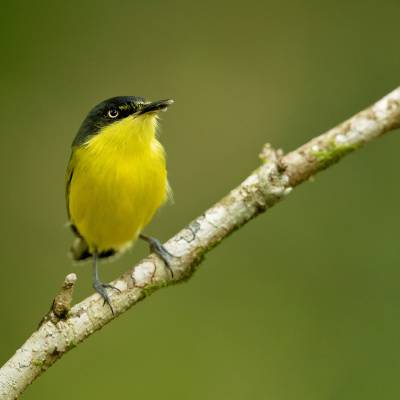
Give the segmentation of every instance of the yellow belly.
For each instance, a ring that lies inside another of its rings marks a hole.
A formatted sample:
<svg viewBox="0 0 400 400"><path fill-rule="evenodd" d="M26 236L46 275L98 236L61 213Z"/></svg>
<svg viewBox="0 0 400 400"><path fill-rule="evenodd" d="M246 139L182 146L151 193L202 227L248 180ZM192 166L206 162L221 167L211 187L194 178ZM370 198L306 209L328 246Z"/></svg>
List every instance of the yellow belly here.
<svg viewBox="0 0 400 400"><path fill-rule="evenodd" d="M91 251L120 250L136 239L140 232L150 221L156 211L166 200L168 187L164 153L160 143L155 139L150 145L140 148L133 146L112 146L106 149L101 142L101 147L95 145L79 148L74 152L73 161L74 165L72 178L69 188L69 212L71 221L88 244Z"/></svg>

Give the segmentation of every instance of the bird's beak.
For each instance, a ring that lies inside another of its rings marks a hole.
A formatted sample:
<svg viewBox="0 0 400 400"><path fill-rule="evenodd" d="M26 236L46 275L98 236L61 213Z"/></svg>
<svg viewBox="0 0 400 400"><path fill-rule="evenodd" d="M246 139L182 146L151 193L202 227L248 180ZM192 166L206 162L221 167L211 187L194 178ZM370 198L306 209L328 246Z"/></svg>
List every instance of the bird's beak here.
<svg viewBox="0 0 400 400"><path fill-rule="evenodd" d="M154 113L160 111L166 111L168 107L169 106L174 103L174 100L170 99L165 99L167 100L161 100L148 103L143 105L141 109L137 112L137 115L140 115L148 113Z"/></svg>

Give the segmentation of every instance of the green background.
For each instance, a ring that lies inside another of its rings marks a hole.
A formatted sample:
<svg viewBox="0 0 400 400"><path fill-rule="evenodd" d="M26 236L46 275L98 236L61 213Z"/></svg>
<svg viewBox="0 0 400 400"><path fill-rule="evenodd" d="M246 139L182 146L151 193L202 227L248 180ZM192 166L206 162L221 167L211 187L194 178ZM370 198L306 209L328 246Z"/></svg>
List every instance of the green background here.
<svg viewBox="0 0 400 400"><path fill-rule="evenodd" d="M399 1L213 1L192 2L172 1L10 2L3 4L0 18L1 64L1 124L0 145L1 197L0 362L5 362L33 331L68 272L78 273L77 301L92 293L90 267L72 265L66 254L73 236L65 226L64 177L70 144L85 114L95 103L114 95L141 95L151 99L171 97L177 102L163 117L161 139L167 150L170 179L175 195L175 205L163 208L147 232L166 240L245 178L258 164L257 156L265 141L289 151L326 130L388 93L399 84ZM190 282L161 290L66 355L26 391L25 399L108 399L112 398L321 400L326 399L390 399L400 397L400 287L398 154L400 141L397 131L375 142L295 190L289 198L230 237L210 253ZM146 245L138 243L130 253L101 269L103 279L112 280L147 253Z"/></svg>

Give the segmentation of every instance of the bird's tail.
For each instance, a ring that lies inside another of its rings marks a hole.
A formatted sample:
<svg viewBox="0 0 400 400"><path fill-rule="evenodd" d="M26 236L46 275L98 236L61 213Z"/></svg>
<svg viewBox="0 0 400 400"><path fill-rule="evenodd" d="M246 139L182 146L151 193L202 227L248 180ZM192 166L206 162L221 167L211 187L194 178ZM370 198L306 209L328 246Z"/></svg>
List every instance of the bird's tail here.
<svg viewBox="0 0 400 400"><path fill-rule="evenodd" d="M72 245L70 249L70 255L74 261L82 261L87 259L91 257L92 255L89 250L89 247L84 239L77 237L72 244Z"/></svg>
<svg viewBox="0 0 400 400"><path fill-rule="evenodd" d="M74 241L70 249L70 254L71 256L74 261L82 261L87 260L87 259L92 257L92 253L91 253L88 245L84 239L80 237L77 237ZM101 258L106 258L114 256L116 254L115 250L109 249L111 250L104 251L99 254L100 259Z"/></svg>

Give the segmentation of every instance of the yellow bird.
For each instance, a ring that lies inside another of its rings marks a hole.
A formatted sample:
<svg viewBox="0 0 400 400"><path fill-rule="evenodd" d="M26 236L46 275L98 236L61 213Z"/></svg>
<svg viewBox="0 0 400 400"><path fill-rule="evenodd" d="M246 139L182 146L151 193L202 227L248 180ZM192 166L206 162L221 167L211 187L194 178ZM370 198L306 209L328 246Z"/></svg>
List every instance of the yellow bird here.
<svg viewBox="0 0 400 400"><path fill-rule="evenodd" d="M152 218L157 210L167 199L169 190L164 149L156 136L158 113L166 110L173 100L164 100L149 102L140 97L124 96L111 98L100 103L91 110L83 122L72 144L72 152L67 170L66 181L66 193L67 211L72 229L77 237L71 248L72 257L78 261L93 257L93 286L113 311L106 288L118 289L100 281L98 273L98 260L121 252L130 246L138 237L147 241L151 249L161 257L169 269L171 256L157 239L143 235L142 231Z"/></svg>

